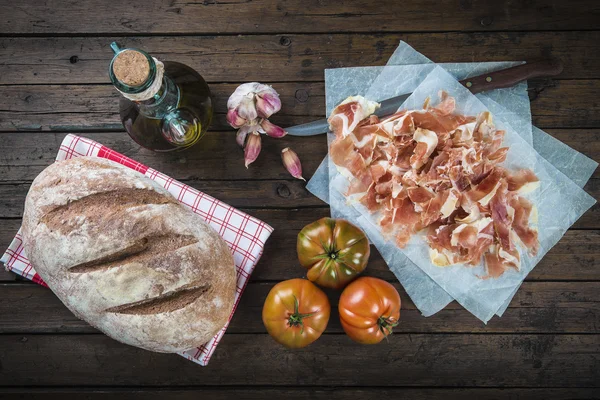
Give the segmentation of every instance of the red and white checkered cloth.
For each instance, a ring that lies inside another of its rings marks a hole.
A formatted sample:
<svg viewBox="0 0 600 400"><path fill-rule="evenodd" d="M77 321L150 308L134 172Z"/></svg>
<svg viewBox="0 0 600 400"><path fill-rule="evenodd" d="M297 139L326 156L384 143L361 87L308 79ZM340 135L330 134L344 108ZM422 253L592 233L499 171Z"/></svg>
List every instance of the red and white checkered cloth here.
<svg viewBox="0 0 600 400"><path fill-rule="evenodd" d="M262 254L265 242L274 229L269 225L208 195L190 187L106 147L92 140L72 135L67 135L60 146L56 160L63 160L81 156L95 156L110 159L137 171L161 184L184 205L200 216L224 238L233 254L237 272L237 287L234 306L227 324L208 342L200 347L180 353L184 357L201 365L206 365L227 328L236 309L249 278ZM42 285L47 286L29 262L23 248L20 230L0 260L7 270L14 272Z"/></svg>

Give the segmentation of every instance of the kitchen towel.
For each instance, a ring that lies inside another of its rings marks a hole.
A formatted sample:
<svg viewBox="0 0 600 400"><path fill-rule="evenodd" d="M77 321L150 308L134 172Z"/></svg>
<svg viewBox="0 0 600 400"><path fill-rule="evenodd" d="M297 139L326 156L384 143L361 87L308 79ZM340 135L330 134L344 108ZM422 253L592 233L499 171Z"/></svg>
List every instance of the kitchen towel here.
<svg viewBox="0 0 600 400"><path fill-rule="evenodd" d="M271 226L212 197L129 158L101 144L89 139L69 134L64 138L55 160L59 161L81 156L94 156L112 160L137 171L160 184L166 189L182 204L200 216L223 237L233 254L237 273L237 284L234 305L227 324L208 342L197 348L186 351L178 354L203 366L207 364L226 330L236 309L249 278L262 254L265 242L273 231ZM23 248L20 229L1 259L6 269L42 285L47 286L29 262Z"/></svg>

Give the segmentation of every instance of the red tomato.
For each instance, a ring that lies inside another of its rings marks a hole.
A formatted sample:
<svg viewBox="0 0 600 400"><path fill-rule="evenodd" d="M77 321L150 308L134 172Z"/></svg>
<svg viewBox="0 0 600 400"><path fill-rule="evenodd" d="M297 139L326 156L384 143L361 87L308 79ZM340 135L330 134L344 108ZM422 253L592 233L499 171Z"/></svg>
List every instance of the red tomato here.
<svg viewBox="0 0 600 400"><path fill-rule="evenodd" d="M339 313L342 326L347 335L357 342L364 344L377 344L385 337L392 333L393 327L397 326L400 315L401 300L397 291L391 284L380 279L369 277L361 277L347 286L341 295L339 302Z"/></svg>
<svg viewBox="0 0 600 400"><path fill-rule="evenodd" d="M370 253L370 248L368 240L362 230L347 221L339 219L323 218L304 227L298 235L297 244L297 251L299 260L302 266L308 268L307 275L308 279L322 286L337 289L342 288L359 275L366 267Z"/></svg>
<svg viewBox="0 0 600 400"><path fill-rule="evenodd" d="M292 279L278 283L272 288L265 301L262 316L263 322L269 334L279 343L290 348L300 348L308 345L320 337L327 325L330 315L330 303L324 292L308 280L304 279Z"/></svg>

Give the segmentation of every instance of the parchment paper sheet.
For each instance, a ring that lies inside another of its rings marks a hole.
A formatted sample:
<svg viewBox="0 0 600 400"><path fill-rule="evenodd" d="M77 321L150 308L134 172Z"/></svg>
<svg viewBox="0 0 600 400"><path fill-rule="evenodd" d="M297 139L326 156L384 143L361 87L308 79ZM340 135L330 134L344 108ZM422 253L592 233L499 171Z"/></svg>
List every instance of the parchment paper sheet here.
<svg viewBox="0 0 600 400"><path fill-rule="evenodd" d="M477 95L478 99L500 120L509 120L526 142L532 143L543 157L550 159L557 168L581 187L585 184L597 166L595 162L535 127L531 127L531 119L525 82L512 88L496 90ZM413 91L426 75L435 69L435 64L386 67L366 67L326 70L327 115L337 103L350 95L358 94L375 96L379 101L391 96ZM364 226L373 244L378 248L392 271L403 285L417 306L425 316L432 315L446 306L453 298L418 267L403 254L394 251L395 245L386 242L373 230L373 226ZM440 64L458 79L462 79L472 76L518 64L519 63L476 63ZM330 202L328 165L326 157L307 186L310 191L326 202ZM402 63L430 63L432 62L403 42L402 42L387 64ZM344 205L344 198L337 193L330 194L336 200L332 202L332 217L347 218L358 225L360 215L355 209ZM517 289L515 287L497 311L499 316L505 310ZM376 96L377 92L385 94Z"/></svg>
<svg viewBox="0 0 600 400"><path fill-rule="evenodd" d="M539 217L538 225L540 249L535 256L527 256L525 250L521 250L521 268L519 272L510 271L495 279L480 279L487 274L482 262L479 267L468 268L463 265L458 265L441 268L433 265L430 259L428 246L421 235L414 235L403 250L392 245L392 253L401 252L425 272L452 297L482 321L487 322L516 290L526 276L549 250L553 247L575 221L594 204L595 200L537 153L513 128L508 122L495 117L494 121L498 129L504 129L506 133L503 144L510 148L506 161L502 165L506 168L514 170L525 168L533 170L540 180L541 187L527 196L537 208ZM486 106L445 70L438 65L417 88L401 107L403 109L420 109L426 98L445 90L456 99L457 112L466 115L477 115L487 110ZM377 219L358 202L350 202L344 199L336 208L352 206L362 214L358 221L362 228L371 231L367 223L377 224ZM346 194L349 181L340 174L335 174L330 184L331 189ZM395 241L393 237L383 240Z"/></svg>

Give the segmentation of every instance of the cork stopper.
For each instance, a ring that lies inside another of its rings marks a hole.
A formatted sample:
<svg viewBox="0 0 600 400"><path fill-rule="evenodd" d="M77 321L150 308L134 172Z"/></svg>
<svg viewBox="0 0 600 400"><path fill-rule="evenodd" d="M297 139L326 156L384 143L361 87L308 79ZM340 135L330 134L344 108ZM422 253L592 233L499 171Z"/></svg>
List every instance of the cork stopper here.
<svg viewBox="0 0 600 400"><path fill-rule="evenodd" d="M148 60L144 54L134 50L125 50L117 55L113 64L113 72L116 78L121 82L129 86L140 86L148 79L150 72L150 66Z"/></svg>

